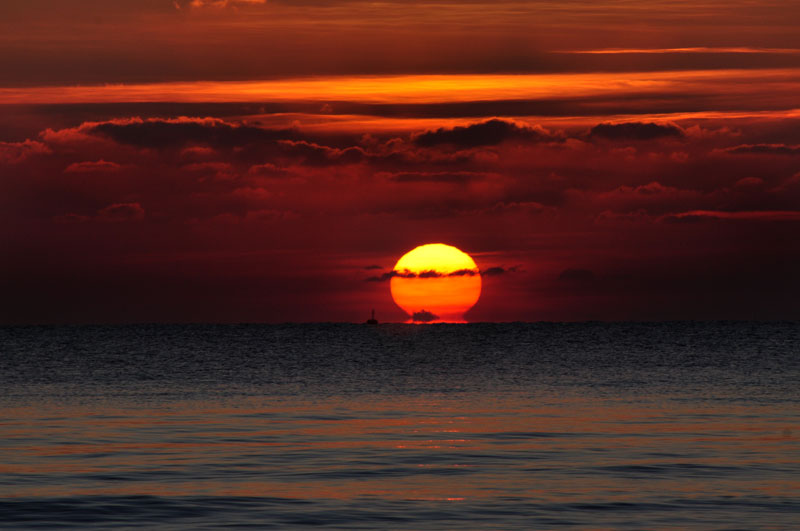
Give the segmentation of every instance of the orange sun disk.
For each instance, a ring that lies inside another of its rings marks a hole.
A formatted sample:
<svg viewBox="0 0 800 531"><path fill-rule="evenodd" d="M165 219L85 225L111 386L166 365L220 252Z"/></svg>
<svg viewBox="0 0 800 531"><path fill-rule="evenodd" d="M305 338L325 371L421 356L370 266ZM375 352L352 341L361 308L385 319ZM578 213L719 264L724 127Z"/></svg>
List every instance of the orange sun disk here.
<svg viewBox="0 0 800 531"><path fill-rule="evenodd" d="M479 270L471 257L455 247L439 243L421 245L402 256L394 267L395 276L391 280L390 287L392 296L396 304L412 317L412 321L435 322L464 322L464 314L475 305L481 294L481 278Z"/></svg>

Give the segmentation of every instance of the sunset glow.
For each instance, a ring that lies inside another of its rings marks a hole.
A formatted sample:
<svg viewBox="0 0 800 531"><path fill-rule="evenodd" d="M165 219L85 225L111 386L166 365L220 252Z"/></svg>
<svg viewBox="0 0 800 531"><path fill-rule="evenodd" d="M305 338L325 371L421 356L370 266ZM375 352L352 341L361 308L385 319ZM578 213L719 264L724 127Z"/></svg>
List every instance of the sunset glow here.
<svg viewBox="0 0 800 531"><path fill-rule="evenodd" d="M10 88L0 88L0 104L78 104L83 103L164 102L199 103L218 102L353 102L369 104L408 104L540 99L545 98L574 98L594 96L659 95L666 93L713 93L725 87L726 92L741 96L752 95L770 88L782 94L800 89L800 69L761 69L757 86L752 83L752 71L739 69L715 69L660 72L533 74L487 74L372 76L333 76L247 81L211 81ZM597 54L602 52L594 51L580 53Z"/></svg>
<svg viewBox="0 0 800 531"><path fill-rule="evenodd" d="M142 0L0 2L0 237L7 322L205 322L364 321L374 307L379 322L404 322L423 309L448 320L497 321L660 319L787 319L797 317L800 199L800 6L784 2L575 0L422 1ZM480 264L480 275L420 280L400 277L394 267L401 252L426 242L457 242ZM464 300L419 296L398 306L394 288L461 293L466 285Z"/></svg>
<svg viewBox="0 0 800 531"><path fill-rule="evenodd" d="M0 527L19 528L411 529L798 529L800 398L800 0L0 0L0 462Z"/></svg>
<svg viewBox="0 0 800 531"><path fill-rule="evenodd" d="M394 300L414 321L426 322L439 321L462 321L464 314L478 301L481 291L481 282L480 273L473 259L467 254L455 247L439 243L420 246L408 252L399 259L393 270L397 274L391 280L391 293Z"/></svg>

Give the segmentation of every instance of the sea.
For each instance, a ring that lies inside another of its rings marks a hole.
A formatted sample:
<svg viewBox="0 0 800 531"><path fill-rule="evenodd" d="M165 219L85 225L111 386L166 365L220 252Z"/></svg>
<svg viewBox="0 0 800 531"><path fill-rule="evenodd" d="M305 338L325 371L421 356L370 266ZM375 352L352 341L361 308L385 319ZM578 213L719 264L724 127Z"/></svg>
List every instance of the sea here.
<svg viewBox="0 0 800 531"><path fill-rule="evenodd" d="M0 327L0 528L303 529L800 529L800 322L591 323L377 324L46 326Z"/></svg>

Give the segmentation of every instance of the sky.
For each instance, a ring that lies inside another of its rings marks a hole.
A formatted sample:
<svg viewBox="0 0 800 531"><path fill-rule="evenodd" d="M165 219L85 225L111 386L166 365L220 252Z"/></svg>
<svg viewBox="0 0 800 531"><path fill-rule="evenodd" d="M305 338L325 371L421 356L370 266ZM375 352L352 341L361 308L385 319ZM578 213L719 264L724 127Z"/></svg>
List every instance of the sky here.
<svg viewBox="0 0 800 531"><path fill-rule="evenodd" d="M465 318L470 321L580 321L585 320L800 319L800 4L783 1L547 1L175 0L4 0L0 14L0 322L10 324L176 322L253 322L364 321L373 307L382 322L408 319L392 300L388 284L398 258L420 244L440 242L456 246L473 257L482 274L482 297Z"/></svg>

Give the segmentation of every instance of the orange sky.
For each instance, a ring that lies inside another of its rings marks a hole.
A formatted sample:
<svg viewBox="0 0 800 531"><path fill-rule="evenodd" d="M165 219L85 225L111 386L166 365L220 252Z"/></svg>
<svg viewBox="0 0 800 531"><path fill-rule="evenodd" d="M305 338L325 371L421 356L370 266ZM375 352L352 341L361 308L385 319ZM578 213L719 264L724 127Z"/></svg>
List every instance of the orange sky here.
<svg viewBox="0 0 800 531"><path fill-rule="evenodd" d="M48 87L0 88L0 104L56 104L154 102L204 103L215 102L343 102L373 104L415 104L516 100L544 100L558 98L612 97L623 98L627 96L702 95L712 96L723 94L727 97L749 102L751 108L761 108L763 104L752 100L769 93L772 104L777 97L788 109L800 105L795 96L800 86L800 68L758 69L758 84L754 83L753 70L698 70L655 72L542 74L474 74L365 76L328 76L249 81L208 81L129 84L82 85Z"/></svg>

